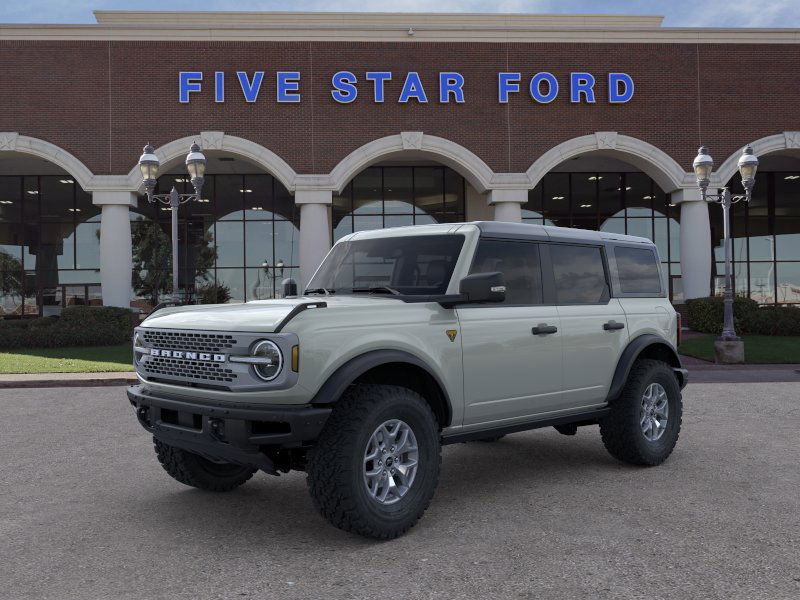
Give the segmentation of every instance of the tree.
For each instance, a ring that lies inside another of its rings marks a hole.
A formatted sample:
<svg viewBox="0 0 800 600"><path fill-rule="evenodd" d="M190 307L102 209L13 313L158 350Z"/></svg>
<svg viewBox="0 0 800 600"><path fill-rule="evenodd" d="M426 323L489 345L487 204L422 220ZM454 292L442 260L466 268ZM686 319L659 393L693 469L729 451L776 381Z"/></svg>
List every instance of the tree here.
<svg viewBox="0 0 800 600"><path fill-rule="evenodd" d="M146 298L153 305L158 304L160 295L172 293L172 257L171 240L158 223L139 217L132 225L133 266L132 285L136 293ZM217 254L212 233L207 229L203 234L200 244L194 248L189 258L189 268L193 276L191 280L201 279L207 282L213 279L211 271L216 260Z"/></svg>

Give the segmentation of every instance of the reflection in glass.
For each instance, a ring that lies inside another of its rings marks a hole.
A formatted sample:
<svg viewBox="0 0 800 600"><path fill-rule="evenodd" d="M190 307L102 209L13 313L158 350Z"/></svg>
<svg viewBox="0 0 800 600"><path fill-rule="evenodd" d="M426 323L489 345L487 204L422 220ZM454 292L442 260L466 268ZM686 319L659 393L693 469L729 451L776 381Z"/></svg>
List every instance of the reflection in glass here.
<svg viewBox="0 0 800 600"><path fill-rule="evenodd" d="M775 268L774 263L768 262L750 262L749 290L750 288L749 297L761 304L767 304L774 303L776 298L775 291Z"/></svg>
<svg viewBox="0 0 800 600"><path fill-rule="evenodd" d="M332 215L333 240L337 241L351 232L407 225L463 221L465 216L464 179L459 174L445 167L411 167L390 166L369 168L356 175L342 192L333 196Z"/></svg>
<svg viewBox="0 0 800 600"><path fill-rule="evenodd" d="M800 303L800 262L781 262L777 264L777 286L778 296L777 301L782 304L796 304Z"/></svg>

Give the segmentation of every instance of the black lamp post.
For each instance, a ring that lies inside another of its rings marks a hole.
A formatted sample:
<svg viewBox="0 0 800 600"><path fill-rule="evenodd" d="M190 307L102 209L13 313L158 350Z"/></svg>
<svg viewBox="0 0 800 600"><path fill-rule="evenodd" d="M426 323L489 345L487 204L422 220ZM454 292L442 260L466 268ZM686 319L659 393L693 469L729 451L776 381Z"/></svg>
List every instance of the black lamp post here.
<svg viewBox="0 0 800 600"><path fill-rule="evenodd" d="M139 160L139 165L142 175L148 201L152 203L158 202L169 207L171 214L173 301L179 303L178 280L178 212L179 206L187 202L201 199L201 191L203 186L206 163L206 159L197 143L193 143L186 157L185 162L195 193L191 194L179 194L174 185L169 194L154 194L160 162L156 155L153 147L149 144L144 147L143 152Z"/></svg>
<svg viewBox="0 0 800 600"><path fill-rule="evenodd" d="M717 342L742 342L735 332L733 316L733 292L731 266L730 213L731 205L742 201L749 202L751 198L757 169L759 163L757 157L753 153L752 147L748 145L744 149L738 162L738 166L745 195L732 195L727 187L723 187L714 194L707 192L713 167L713 161L706 146L702 146L693 162L693 167L703 200L721 205L723 212L723 234L725 253L724 314L723 329Z"/></svg>

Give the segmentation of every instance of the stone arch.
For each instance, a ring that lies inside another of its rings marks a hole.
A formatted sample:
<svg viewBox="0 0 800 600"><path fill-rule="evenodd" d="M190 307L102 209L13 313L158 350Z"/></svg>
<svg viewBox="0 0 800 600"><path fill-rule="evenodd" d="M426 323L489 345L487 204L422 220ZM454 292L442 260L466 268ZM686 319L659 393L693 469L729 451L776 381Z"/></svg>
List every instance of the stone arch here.
<svg viewBox="0 0 800 600"><path fill-rule="evenodd" d="M0 152L8 151L31 155L48 161L58 166L71 175L84 190L91 191L94 175L84 163L67 151L51 143L41 139L18 134L17 132L0 132Z"/></svg>
<svg viewBox="0 0 800 600"><path fill-rule="evenodd" d="M563 162L571 158L594 152L619 158L638 168L649 176L667 193L693 184L693 175L687 172L670 156L655 146L636 138L612 132L597 132L595 133L570 139L548 150L531 165L526 172L533 188L546 174Z"/></svg>
<svg viewBox="0 0 800 600"><path fill-rule="evenodd" d="M333 188L339 192L360 172L374 163L399 155L416 155L434 160L457 171L481 194L492 187L493 171L483 160L466 148L447 139L418 132L404 132L376 139L356 149L345 157L334 167L329 176Z"/></svg>
<svg viewBox="0 0 800 600"><path fill-rule="evenodd" d="M274 152L252 141L232 135L228 135L223 132L210 131L200 133L199 136L189 136L171 141L157 148L155 152L163 165L173 162L184 157L193 142L199 143L203 151L220 151L232 154L248 160L262 167L272 175L292 193L295 189L296 174L293 168ZM139 190L142 186L141 176L138 165L134 165L127 176L127 185L132 191Z"/></svg>
<svg viewBox="0 0 800 600"><path fill-rule="evenodd" d="M787 131L779 134L763 137L751 143L755 155L759 157L778 152L787 151L800 157L800 131ZM735 176L738 170L738 161L745 146L741 146L727 158L712 174L711 187L723 187Z"/></svg>

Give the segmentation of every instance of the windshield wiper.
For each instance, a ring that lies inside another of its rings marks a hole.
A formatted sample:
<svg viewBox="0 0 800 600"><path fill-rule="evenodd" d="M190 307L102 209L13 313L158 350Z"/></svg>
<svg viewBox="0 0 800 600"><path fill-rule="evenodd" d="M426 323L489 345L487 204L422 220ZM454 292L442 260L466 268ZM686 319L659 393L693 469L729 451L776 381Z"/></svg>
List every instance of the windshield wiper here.
<svg viewBox="0 0 800 600"><path fill-rule="evenodd" d="M394 295L402 295L399 291L393 288L386 286L371 286L373 287L353 288L352 291L354 293L375 293L373 294L388 293Z"/></svg>
<svg viewBox="0 0 800 600"><path fill-rule="evenodd" d="M318 288L306 289L304 295L318 294L331 295L335 294L335 290L329 290L325 288L322 287Z"/></svg>

